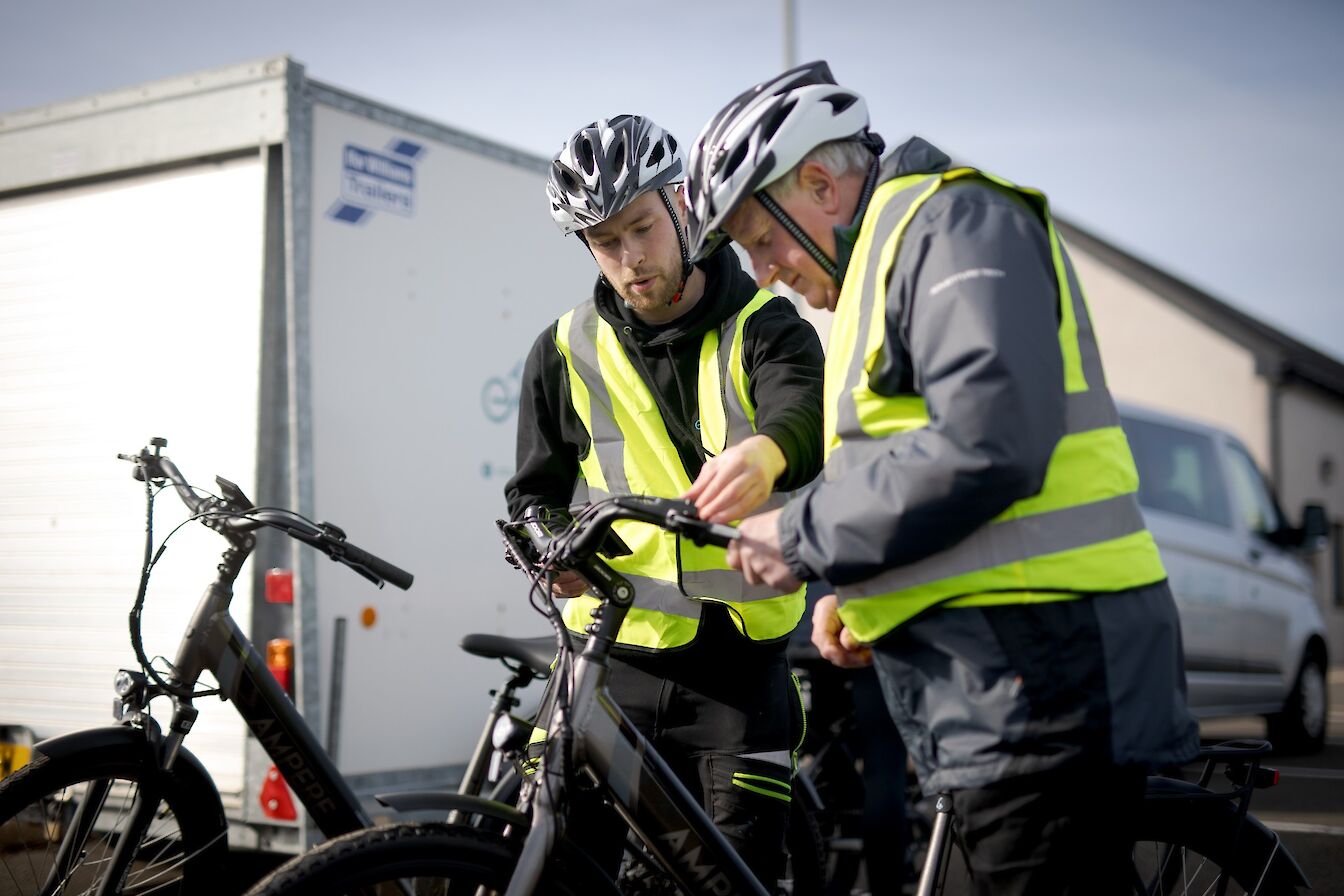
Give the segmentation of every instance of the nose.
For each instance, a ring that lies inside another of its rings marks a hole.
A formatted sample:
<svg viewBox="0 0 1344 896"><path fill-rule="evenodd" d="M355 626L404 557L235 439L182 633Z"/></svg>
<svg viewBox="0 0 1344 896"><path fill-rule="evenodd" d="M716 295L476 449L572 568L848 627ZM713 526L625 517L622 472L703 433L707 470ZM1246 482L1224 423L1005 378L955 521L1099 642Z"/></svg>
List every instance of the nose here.
<svg viewBox="0 0 1344 896"><path fill-rule="evenodd" d="M779 269L777 265L771 264L757 264L753 263L753 270L761 272L756 275L756 281L758 288L765 288L775 282L779 274Z"/></svg>

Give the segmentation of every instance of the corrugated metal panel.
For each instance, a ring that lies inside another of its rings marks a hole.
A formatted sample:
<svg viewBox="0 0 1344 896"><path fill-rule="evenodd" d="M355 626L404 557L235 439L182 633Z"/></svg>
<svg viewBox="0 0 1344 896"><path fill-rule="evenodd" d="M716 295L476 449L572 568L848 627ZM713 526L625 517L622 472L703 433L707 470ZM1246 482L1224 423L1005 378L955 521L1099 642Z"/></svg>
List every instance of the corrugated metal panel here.
<svg viewBox="0 0 1344 896"><path fill-rule="evenodd" d="M263 194L262 165L256 157L0 201L0 724L25 724L41 736L109 722L114 670L134 663L125 621L135 595L144 537L143 488L115 454L136 451L152 434L169 437L169 451L190 480L211 487L217 472L249 489L255 481ZM223 541L193 523L177 534L151 582L145 614L146 651L171 657L192 609L212 577ZM233 708L208 698L187 745L205 760L223 791L240 789L244 729ZM173 493L164 493L158 503L156 533L160 539L187 514ZM249 571L243 572L234 609L244 625L250 604Z"/></svg>

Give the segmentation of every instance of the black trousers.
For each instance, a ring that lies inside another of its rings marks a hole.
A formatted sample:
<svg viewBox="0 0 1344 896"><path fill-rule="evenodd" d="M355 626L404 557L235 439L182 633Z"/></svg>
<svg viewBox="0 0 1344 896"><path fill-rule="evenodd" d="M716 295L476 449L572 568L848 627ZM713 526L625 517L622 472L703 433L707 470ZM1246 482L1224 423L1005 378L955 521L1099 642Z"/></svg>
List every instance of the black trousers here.
<svg viewBox="0 0 1344 896"><path fill-rule="evenodd" d="M709 605L696 641L685 649L645 655L623 654L612 659L609 689L616 702L669 766L757 877L771 890L783 870L784 841L788 821L792 750L800 733L801 712L782 644L755 644L738 632L721 605ZM569 838L583 849L614 878L619 866L627 827L611 806L591 794L576 795L570 814Z"/></svg>

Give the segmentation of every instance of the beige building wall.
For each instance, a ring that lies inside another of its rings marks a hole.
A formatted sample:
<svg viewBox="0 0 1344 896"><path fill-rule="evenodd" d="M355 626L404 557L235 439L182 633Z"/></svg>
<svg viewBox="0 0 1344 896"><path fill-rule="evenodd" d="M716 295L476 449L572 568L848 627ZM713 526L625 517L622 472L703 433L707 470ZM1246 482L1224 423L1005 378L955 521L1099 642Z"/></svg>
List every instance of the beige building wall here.
<svg viewBox="0 0 1344 896"><path fill-rule="evenodd" d="M1264 471L1270 470L1269 397L1267 384L1257 373L1251 352L1081 250L1069 248L1087 298L1112 395L1119 399L1227 428L1241 438Z"/></svg>
<svg viewBox="0 0 1344 896"><path fill-rule="evenodd" d="M1339 580L1344 573L1344 546L1339 543L1344 536L1344 401L1334 400L1309 387L1289 385L1281 389L1280 406L1283 481L1277 485L1284 511L1292 524L1300 524L1301 507L1306 503L1324 504L1332 525L1331 541L1312 558L1317 578L1317 596L1329 629L1334 663L1344 662L1344 608L1337 603L1343 583Z"/></svg>
<svg viewBox="0 0 1344 896"><path fill-rule="evenodd" d="M1344 522L1344 401L1333 400L1310 387L1291 384L1280 388L1283 481L1277 486L1286 511L1293 518L1305 502L1326 504L1335 523Z"/></svg>

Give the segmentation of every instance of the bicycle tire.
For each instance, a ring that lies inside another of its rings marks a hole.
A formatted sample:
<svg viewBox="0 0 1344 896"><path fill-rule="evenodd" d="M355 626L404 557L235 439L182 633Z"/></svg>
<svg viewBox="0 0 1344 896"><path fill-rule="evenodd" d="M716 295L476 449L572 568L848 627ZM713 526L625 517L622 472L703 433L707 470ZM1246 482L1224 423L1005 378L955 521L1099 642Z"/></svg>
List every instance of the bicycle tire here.
<svg viewBox="0 0 1344 896"><path fill-rule="evenodd" d="M1220 874L1229 876L1228 896L1251 894L1258 896L1295 896L1299 891L1288 869L1274 849L1245 836L1237 837L1237 820L1231 804L1223 801L1170 799L1145 801L1132 854L1137 883L1142 881L1144 892L1156 896L1172 896L1176 894L1216 892Z"/></svg>
<svg viewBox="0 0 1344 896"><path fill-rule="evenodd" d="M806 763L800 773L808 775L820 798L822 808L814 817L822 843L823 891L828 896L849 896L858 878L863 856L863 788L861 778L848 752L836 744L830 744Z"/></svg>
<svg viewBox="0 0 1344 896"><path fill-rule="evenodd" d="M118 892L129 896L151 892L158 896L190 896L214 892L227 852L227 823L222 814L212 811L209 800L196 799L182 782L143 761L143 753L129 744L102 747L53 758L36 753L31 763L0 782L0 895L21 896L37 893L51 879L61 880L60 893L89 892L101 876L122 823L127 822L128 810L144 783L152 781L161 795L155 815ZM74 832L67 825L95 782L110 782L90 831L75 851L77 857L58 873L55 866L61 838Z"/></svg>
<svg viewBox="0 0 1344 896"><path fill-rule="evenodd" d="M796 797L791 799L789 825L786 837L788 860L785 876L786 891L797 896L819 896L827 891L828 858L825 843L817 820L802 801Z"/></svg>
<svg viewBox="0 0 1344 896"><path fill-rule="evenodd" d="M390 824L360 830L332 839L284 864L249 889L245 896L400 896L405 892L400 885L407 882L415 896L435 896L504 892L518 860L523 840L469 827L434 822ZM614 885L575 848L562 839L557 843L537 892L546 896L587 896L591 894L617 895Z"/></svg>

